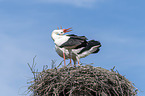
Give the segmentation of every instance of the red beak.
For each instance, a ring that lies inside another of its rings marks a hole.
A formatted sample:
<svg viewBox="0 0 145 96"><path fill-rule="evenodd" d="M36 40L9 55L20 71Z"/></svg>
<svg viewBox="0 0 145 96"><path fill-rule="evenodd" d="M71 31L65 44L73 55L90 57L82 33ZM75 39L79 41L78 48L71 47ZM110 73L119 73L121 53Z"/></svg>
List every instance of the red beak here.
<svg viewBox="0 0 145 96"><path fill-rule="evenodd" d="M71 31L73 30L69 30L73 28L69 28L67 29L63 29L63 32L66 33Z"/></svg>

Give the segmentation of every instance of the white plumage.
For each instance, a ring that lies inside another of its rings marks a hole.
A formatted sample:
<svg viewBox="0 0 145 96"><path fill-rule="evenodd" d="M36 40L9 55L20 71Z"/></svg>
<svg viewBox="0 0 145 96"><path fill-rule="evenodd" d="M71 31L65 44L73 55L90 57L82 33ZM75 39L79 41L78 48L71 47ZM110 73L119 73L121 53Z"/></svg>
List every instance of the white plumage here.
<svg viewBox="0 0 145 96"><path fill-rule="evenodd" d="M73 59L75 65L77 60L79 65L79 59L82 58L83 58L89 55L89 54L96 53L99 51L99 48L101 45L99 41L96 41L92 40L87 42L86 40L88 39L84 36L79 36L72 34L70 35L66 34L68 35L63 35L67 32L71 31L70 29L72 28L67 28L69 29L61 29L55 30L53 31L51 36L54 41L55 45L56 52L57 52L59 56L64 57L64 66L66 66L65 63L65 58L68 59L69 57L70 61L70 65L71 63L71 59Z"/></svg>
<svg viewBox="0 0 145 96"><path fill-rule="evenodd" d="M53 38L54 42L57 46L61 46L63 43L68 41L69 37L65 35L63 35L64 33L62 29L60 30L54 30L52 33L51 37Z"/></svg>

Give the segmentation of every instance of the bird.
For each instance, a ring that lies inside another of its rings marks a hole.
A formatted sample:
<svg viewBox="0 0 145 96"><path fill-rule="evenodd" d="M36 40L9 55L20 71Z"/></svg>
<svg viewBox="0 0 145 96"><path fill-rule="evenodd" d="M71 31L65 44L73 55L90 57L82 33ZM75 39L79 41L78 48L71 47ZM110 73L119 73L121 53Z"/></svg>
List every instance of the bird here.
<svg viewBox="0 0 145 96"><path fill-rule="evenodd" d="M65 58L68 59L69 57L70 61L70 65L71 63L71 59L73 59L74 63L75 66L77 60L78 64L79 66L79 59L82 58L83 58L89 55L90 54L94 53L98 53L100 49L99 48L101 47L101 43L98 41L93 40L87 41L87 38L84 36L79 36L72 34L64 34L71 31L72 31L71 28L66 29L62 29L62 26L60 30L59 27L57 30L53 30L53 31L51 35L51 36L55 44L55 48L57 53L58 53L58 55L64 58L64 66L66 66L65 62Z"/></svg>
<svg viewBox="0 0 145 96"><path fill-rule="evenodd" d="M77 61L79 65L80 59L80 58L84 58L89 55L91 54L98 53L100 49L101 45L101 43L99 41L91 40L89 41L88 41L87 45L82 47L77 47L79 48L72 49L72 59L74 63L74 67L76 67L76 61ZM68 50L64 49L66 48L61 48L55 45L55 49L57 53L60 57L63 57L65 54L65 58L68 59L69 59L69 54Z"/></svg>
<svg viewBox="0 0 145 96"><path fill-rule="evenodd" d="M65 48L69 53L70 64L71 64L72 54L72 49L74 49L86 46L87 44L87 40L86 42L87 38L84 36L78 36L73 34L69 34L63 35L66 33L72 31L71 28L65 29L64 29L60 28L62 29L53 30L51 36L56 46L60 47L61 48ZM65 61L65 56L63 51L63 56ZM66 66L66 64L63 65Z"/></svg>

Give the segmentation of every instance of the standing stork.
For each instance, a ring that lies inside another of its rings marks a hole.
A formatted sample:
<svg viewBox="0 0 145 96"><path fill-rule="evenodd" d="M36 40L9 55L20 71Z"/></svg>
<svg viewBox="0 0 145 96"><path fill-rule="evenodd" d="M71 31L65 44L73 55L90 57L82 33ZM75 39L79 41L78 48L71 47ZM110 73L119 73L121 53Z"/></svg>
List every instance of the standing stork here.
<svg viewBox="0 0 145 96"><path fill-rule="evenodd" d="M71 28L67 28L69 29L63 29L53 30L52 34L51 35L51 36L54 41L55 45L61 48L65 48L67 51L68 49L70 62L71 65L72 53L72 49L79 48L83 46L86 46L88 42L86 40L88 39L84 36L78 36L73 34L69 35L63 35L66 33L72 31ZM64 56L62 57L66 57L65 56L63 53ZM63 65L66 66L66 64ZM65 58L64 59L65 61Z"/></svg>

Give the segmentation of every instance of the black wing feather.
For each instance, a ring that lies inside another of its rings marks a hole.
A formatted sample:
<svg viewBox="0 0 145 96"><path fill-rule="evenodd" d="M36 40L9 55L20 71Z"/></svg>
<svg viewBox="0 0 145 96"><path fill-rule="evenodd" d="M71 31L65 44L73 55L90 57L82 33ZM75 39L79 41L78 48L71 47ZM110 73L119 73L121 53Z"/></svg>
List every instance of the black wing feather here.
<svg viewBox="0 0 145 96"><path fill-rule="evenodd" d="M86 42L87 38L84 36L79 36L73 34L67 35L65 35L71 37L67 40L69 41L67 41L60 46L61 48L64 47L70 47L74 46L74 48L78 48L79 46L83 45L81 46L86 46L86 44L87 40ZM76 47L76 46L77 46L77 47Z"/></svg>
<svg viewBox="0 0 145 96"><path fill-rule="evenodd" d="M84 36L78 36L73 34L69 34L65 36L70 36L68 37L79 39L86 40L88 39Z"/></svg>
<svg viewBox="0 0 145 96"><path fill-rule="evenodd" d="M100 45L96 51L92 53L97 53L100 49L99 48L101 47L101 43L99 41L91 40L89 41L88 42L88 43L85 48L81 50L78 54L80 54L84 52L85 51L89 50L94 46Z"/></svg>

